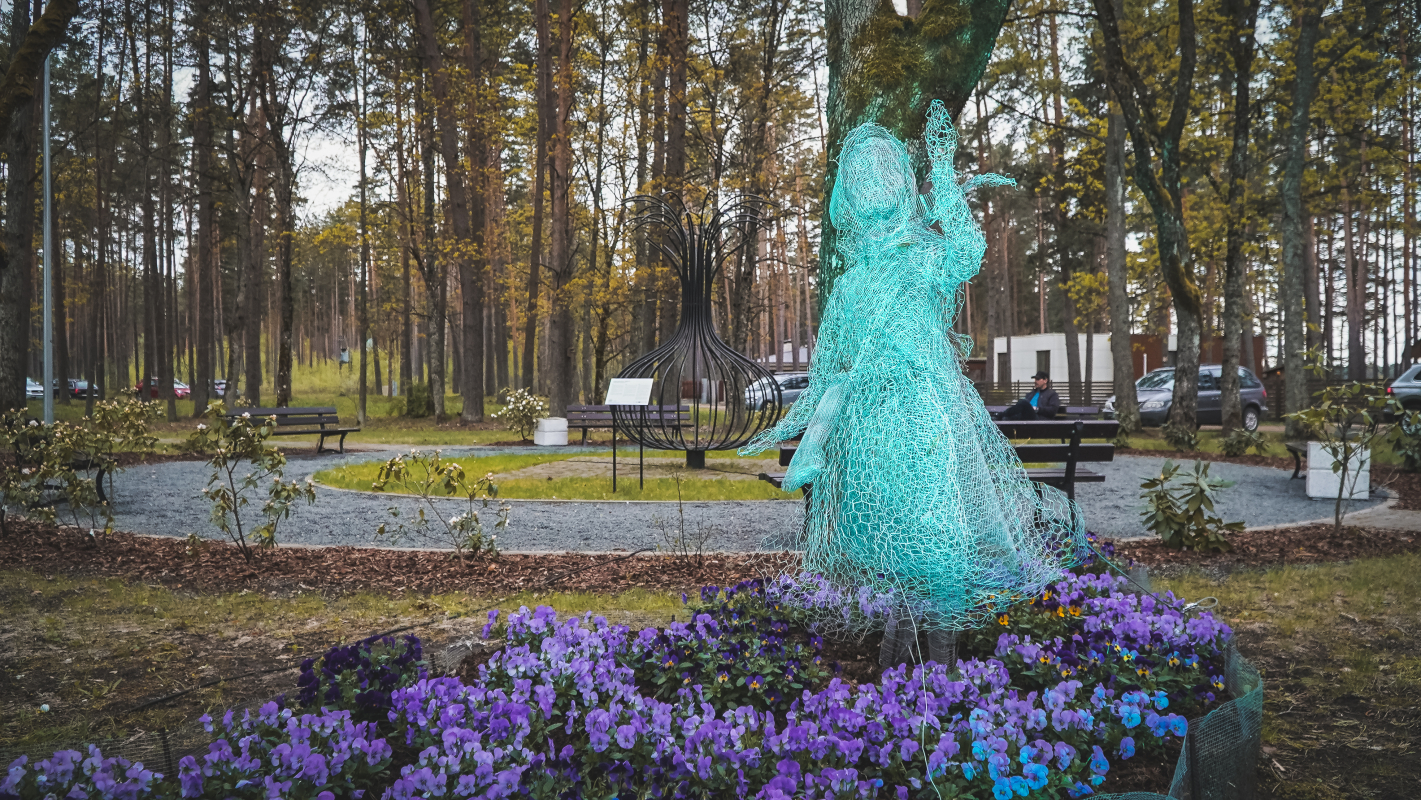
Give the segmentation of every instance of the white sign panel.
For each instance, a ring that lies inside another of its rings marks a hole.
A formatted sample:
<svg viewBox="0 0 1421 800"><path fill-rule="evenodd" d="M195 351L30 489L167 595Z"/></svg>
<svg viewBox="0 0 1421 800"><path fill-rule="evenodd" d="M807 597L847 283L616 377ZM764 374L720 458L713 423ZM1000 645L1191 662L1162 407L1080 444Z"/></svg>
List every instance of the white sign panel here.
<svg viewBox="0 0 1421 800"><path fill-rule="evenodd" d="M650 378L613 378L610 382L605 402L606 405L629 406L644 406L649 405L650 395L653 387L654 379Z"/></svg>

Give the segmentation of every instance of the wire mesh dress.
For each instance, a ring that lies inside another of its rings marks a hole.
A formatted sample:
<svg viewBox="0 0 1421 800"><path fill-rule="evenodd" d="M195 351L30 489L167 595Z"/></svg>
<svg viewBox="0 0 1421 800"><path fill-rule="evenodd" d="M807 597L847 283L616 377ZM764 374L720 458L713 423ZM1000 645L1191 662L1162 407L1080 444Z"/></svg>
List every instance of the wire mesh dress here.
<svg viewBox="0 0 1421 800"><path fill-rule="evenodd" d="M837 589L889 591L920 626L930 629L961 629L978 625L1017 595L1036 594L1085 551L1085 534L1078 509L1061 491L1032 484L1008 440L998 431L959 362L972 342L950 330L959 308L959 288L979 271L986 242L968 207L965 193L978 186L1014 183L990 173L959 183L952 166L958 136L943 105L934 101L925 138L931 166L931 192L918 194L907 149L883 127L865 123L846 137L830 208L847 269L836 281L821 324L809 385L779 425L758 435L741 453L756 454L781 441L803 436L783 483L786 491L812 484L800 543L805 572L820 575Z"/></svg>

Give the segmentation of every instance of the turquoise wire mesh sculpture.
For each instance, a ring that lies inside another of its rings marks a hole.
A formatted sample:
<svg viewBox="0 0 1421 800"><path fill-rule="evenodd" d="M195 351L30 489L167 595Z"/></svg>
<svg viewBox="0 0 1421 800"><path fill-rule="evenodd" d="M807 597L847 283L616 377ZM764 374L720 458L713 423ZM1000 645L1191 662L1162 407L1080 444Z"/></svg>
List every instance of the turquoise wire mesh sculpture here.
<svg viewBox="0 0 1421 800"><path fill-rule="evenodd" d="M1060 490L1032 484L1008 440L998 431L961 365L972 340L951 330L960 305L960 287L979 271L986 244L965 197L977 186L1015 185L1010 179L985 173L959 183L952 164L959 138L942 103L933 102L925 135L932 187L926 195L918 192L907 148L880 125L863 124L846 137L829 209L847 270L836 280L821 323L809 385L779 425L756 436L740 453L750 455L803 435L782 485L790 491L812 483L799 542L805 572L820 575L834 591L888 596L923 629L958 630L979 625L1017 597L1035 595L1087 550L1080 511Z"/></svg>

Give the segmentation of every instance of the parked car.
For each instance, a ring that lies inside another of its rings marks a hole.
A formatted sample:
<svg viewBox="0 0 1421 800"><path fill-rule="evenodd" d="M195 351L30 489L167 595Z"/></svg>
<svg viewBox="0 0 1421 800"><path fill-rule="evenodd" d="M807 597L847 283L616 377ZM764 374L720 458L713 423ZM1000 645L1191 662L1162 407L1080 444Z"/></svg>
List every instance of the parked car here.
<svg viewBox="0 0 1421 800"><path fill-rule="evenodd" d="M76 399L84 399L91 390L89 382L84 380L76 379L70 379L68 382L68 390L71 398Z"/></svg>
<svg viewBox="0 0 1421 800"><path fill-rule="evenodd" d="M787 406L794 402L803 390L809 387L809 373L782 373L774 376L773 380L779 384L782 405ZM770 378L762 378L745 389L745 398L747 407L753 410L763 410L774 393Z"/></svg>
<svg viewBox="0 0 1421 800"><path fill-rule="evenodd" d="M218 378L213 380L210 386L210 397L213 399L224 399L226 393L229 381L224 378ZM240 397L240 390L238 390L235 395Z"/></svg>
<svg viewBox="0 0 1421 800"><path fill-rule="evenodd" d="M1388 386L1387 393L1400 403L1405 411L1421 411L1421 363L1411 366Z"/></svg>
<svg viewBox="0 0 1421 800"><path fill-rule="evenodd" d="M1174 385L1174 368L1162 368L1150 372L1136 382L1136 391L1142 425L1152 427L1163 426L1168 418ZM1202 425L1222 425L1222 394L1219 382L1222 369L1221 365L1200 365L1196 421ZM1250 431L1256 430L1263 416L1268 412L1266 391L1261 382L1249 369L1239 367L1243 428ZM1106 418L1115 418L1115 395L1107 399L1103 410Z"/></svg>
<svg viewBox="0 0 1421 800"><path fill-rule="evenodd" d="M159 392L158 379L154 377L135 385L135 389L138 393L143 394L146 387L152 386L148 393L151 398L159 398ZM184 399L190 396L190 387L181 381L174 379L173 382L174 396L178 399Z"/></svg>
<svg viewBox="0 0 1421 800"><path fill-rule="evenodd" d="M44 399L44 390L42 384L30 378L26 378L26 396L27 400L32 399Z"/></svg>

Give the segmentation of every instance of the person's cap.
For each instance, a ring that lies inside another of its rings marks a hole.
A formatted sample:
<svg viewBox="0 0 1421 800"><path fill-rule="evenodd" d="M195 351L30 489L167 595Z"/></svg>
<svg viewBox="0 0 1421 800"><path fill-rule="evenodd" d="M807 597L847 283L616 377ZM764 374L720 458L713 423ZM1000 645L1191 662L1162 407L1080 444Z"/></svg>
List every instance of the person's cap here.
<svg viewBox="0 0 1421 800"><path fill-rule="evenodd" d="M1049 376L1046 372L1042 371L1038 371L1033 377L1034 380L1039 379L1044 379L1049 380Z"/></svg>

